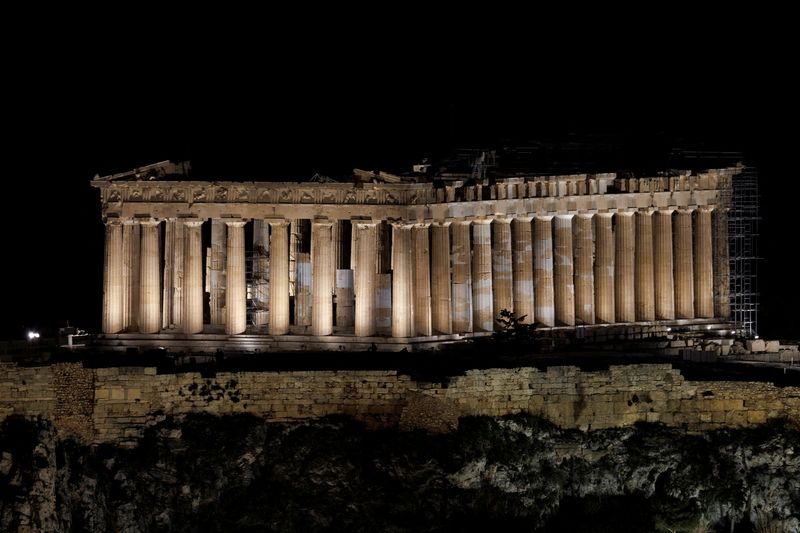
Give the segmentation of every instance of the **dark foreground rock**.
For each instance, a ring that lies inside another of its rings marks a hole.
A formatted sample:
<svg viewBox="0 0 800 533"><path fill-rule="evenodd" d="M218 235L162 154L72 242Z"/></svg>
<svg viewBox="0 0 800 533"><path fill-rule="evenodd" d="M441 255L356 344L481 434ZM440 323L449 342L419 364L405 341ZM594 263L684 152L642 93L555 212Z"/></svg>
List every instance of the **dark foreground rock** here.
<svg viewBox="0 0 800 533"><path fill-rule="evenodd" d="M587 433L561 430L539 419L528 417L462 419L457 432L441 435L369 430L345 418L330 418L303 425L265 424L256 418L196 416L179 423L169 420L150 430L138 448L86 447L71 441L59 441L49 422L8 418L0 428L0 531L142 531L487 531L604 531L613 532L680 531L800 531L800 432L776 423L756 430L727 430L694 437L654 425Z"/></svg>

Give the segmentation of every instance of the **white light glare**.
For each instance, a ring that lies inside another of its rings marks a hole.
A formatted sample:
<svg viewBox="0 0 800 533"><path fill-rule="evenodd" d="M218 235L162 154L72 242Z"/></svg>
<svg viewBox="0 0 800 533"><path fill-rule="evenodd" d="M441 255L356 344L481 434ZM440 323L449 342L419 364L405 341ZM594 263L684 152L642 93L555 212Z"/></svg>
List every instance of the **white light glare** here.
<svg viewBox="0 0 800 533"><path fill-rule="evenodd" d="M759 337L760 336L756 335L755 334L754 339L759 339Z"/></svg>
<svg viewBox="0 0 800 533"><path fill-rule="evenodd" d="M667 327L666 330L668 332L672 331L671 330L671 327Z"/></svg>
<svg viewBox="0 0 800 533"><path fill-rule="evenodd" d="M32 340L40 338L40 334L38 332L30 331L27 334L29 340Z"/></svg>

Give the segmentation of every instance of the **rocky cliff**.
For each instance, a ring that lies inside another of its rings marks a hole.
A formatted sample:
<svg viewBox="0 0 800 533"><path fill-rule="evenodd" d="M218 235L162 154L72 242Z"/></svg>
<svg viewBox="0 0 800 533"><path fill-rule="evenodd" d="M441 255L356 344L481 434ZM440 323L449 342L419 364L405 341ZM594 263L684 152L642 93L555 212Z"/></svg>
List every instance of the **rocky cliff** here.
<svg viewBox="0 0 800 533"><path fill-rule="evenodd" d="M649 424L587 432L560 429L542 419L520 415L502 418L464 417L455 431L443 434L373 430L342 416L294 424L270 424L250 415L226 416L192 415L179 422L169 418L149 429L137 447L125 450L110 444L91 447L60 439L49 421L10 417L0 426L0 531L179 531L484 531L490 528L505 531L799 531L800 523L800 431L785 424L774 423L755 429L720 430L691 436L677 429Z"/></svg>

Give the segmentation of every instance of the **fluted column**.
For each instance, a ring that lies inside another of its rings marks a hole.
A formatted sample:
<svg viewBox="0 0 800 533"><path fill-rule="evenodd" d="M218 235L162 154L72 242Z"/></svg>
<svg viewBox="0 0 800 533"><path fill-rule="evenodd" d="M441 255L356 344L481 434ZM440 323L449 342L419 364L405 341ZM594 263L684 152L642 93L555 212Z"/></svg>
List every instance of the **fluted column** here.
<svg viewBox="0 0 800 533"><path fill-rule="evenodd" d="M225 330L227 334L232 335L243 333L246 329L246 298L245 259L244 227L246 222L241 220L226 220L227 230L226 261L227 268L225 297L226 301L226 315Z"/></svg>
<svg viewBox="0 0 800 533"><path fill-rule="evenodd" d="M311 331L313 335L330 335L333 331L333 306L334 274L336 263L332 241L333 225L332 221L314 220L311 227L312 277L312 318Z"/></svg>
<svg viewBox="0 0 800 533"><path fill-rule="evenodd" d="M225 221L218 219L211 219L211 253L208 259L210 263L207 271L209 277L208 284L210 291L209 297L210 307L210 320L212 325L220 326L225 324L226 318L226 283L225 279L226 267L226 234L227 230Z"/></svg>
<svg viewBox="0 0 800 533"><path fill-rule="evenodd" d="M185 227L183 223L180 219L175 219L174 224L173 269L171 282L172 294L172 323L177 329L182 327L184 264L184 249Z"/></svg>
<svg viewBox="0 0 800 533"><path fill-rule="evenodd" d="M141 233L140 264L139 326L140 333L157 333L160 329L160 268L159 245L159 221L153 220L140 221Z"/></svg>
<svg viewBox="0 0 800 533"><path fill-rule="evenodd" d="M512 223L512 230L513 248L512 252L513 268L513 310L516 316L522 318L522 323L534 323L534 299L532 241L531 217L516 217Z"/></svg>
<svg viewBox="0 0 800 533"><path fill-rule="evenodd" d="M493 232L492 261L492 278L494 318L496 319L502 310L514 311L513 292L513 263L511 218L497 217L492 224Z"/></svg>
<svg viewBox="0 0 800 533"><path fill-rule="evenodd" d="M592 215L578 215L573 220L574 260L575 310L577 324L595 324L594 277L594 237Z"/></svg>
<svg viewBox="0 0 800 533"><path fill-rule="evenodd" d="M575 304L574 295L573 260L572 225L573 215L556 215L554 219L554 245L553 254L555 309L555 324L562 326L575 326Z"/></svg>
<svg viewBox="0 0 800 533"><path fill-rule="evenodd" d="M430 249L428 224L415 224L412 231L414 263L414 313L416 334L427 336L432 335L430 260Z"/></svg>
<svg viewBox="0 0 800 533"><path fill-rule="evenodd" d="M635 271L634 258L635 246L634 213L630 212L618 212L615 216L615 284L616 322L633 322L637 319L635 315L634 278Z"/></svg>
<svg viewBox="0 0 800 533"><path fill-rule="evenodd" d="M376 222L353 221L353 231L356 235L355 239L357 254L355 274L355 336L373 336L376 332L376 319L374 311L376 280L377 257L376 242Z"/></svg>
<svg viewBox="0 0 800 533"><path fill-rule="evenodd" d="M414 255L412 247L412 226L408 224L394 223L392 227L393 236L392 247L392 336L396 338L403 338L413 336L415 332L414 307Z"/></svg>
<svg viewBox="0 0 800 533"><path fill-rule="evenodd" d="M472 295L470 233L470 221L457 221L452 224L452 263L453 267L452 286L452 300L453 305L452 318L454 333L472 332Z"/></svg>
<svg viewBox="0 0 800 533"><path fill-rule="evenodd" d="M653 223L654 231L653 245L654 253L654 283L655 305L655 317L659 320L671 320L675 318L673 270L672 209L655 211Z"/></svg>
<svg viewBox="0 0 800 533"><path fill-rule="evenodd" d="M535 295L535 308L534 312L537 322L550 327L555 325L553 274L552 223L552 216L536 216L534 220L534 273Z"/></svg>
<svg viewBox="0 0 800 533"><path fill-rule="evenodd" d="M129 219L124 221L122 232L122 294L123 306L122 311L123 329L127 331L138 331L139 296L140 246L140 229L138 221Z"/></svg>
<svg viewBox="0 0 800 533"><path fill-rule="evenodd" d="M253 324L262 332L261 328L268 326L269 292L269 224L266 220L254 219L253 224L253 255L252 280Z"/></svg>
<svg viewBox="0 0 800 533"><path fill-rule="evenodd" d="M730 290L729 286L730 280L728 231L728 214L726 208L716 207L712 213L714 260L715 258L713 275L714 281L714 305L716 317L726 319L730 317Z"/></svg>
<svg viewBox="0 0 800 533"><path fill-rule="evenodd" d="M702 207L696 210L694 238L694 279L695 301L695 317L700 318L713 318L714 314L713 283L712 229L712 209L708 207Z"/></svg>
<svg viewBox="0 0 800 533"><path fill-rule="evenodd" d="M164 245L163 258L164 262L162 288L162 309L161 311L162 329L168 329L174 323L172 319L173 300L172 283L174 267L174 253L176 226L178 224L172 219L165 220Z"/></svg>
<svg viewBox="0 0 800 533"><path fill-rule="evenodd" d="M595 307L596 323L615 323L615 291L614 287L615 273L615 242L613 228L613 213L599 213L594 216L595 226L596 251L595 266Z"/></svg>
<svg viewBox="0 0 800 533"><path fill-rule="evenodd" d="M270 246L270 296L269 329L270 335L283 335L288 332L290 312L289 297L289 222L285 220L279 221L270 221L270 231L271 235Z"/></svg>
<svg viewBox="0 0 800 533"><path fill-rule="evenodd" d="M472 275L473 289L473 317L474 331L492 332L494 328L494 318L492 276L491 219L480 219L474 221L472 226L473 232L473 252L472 265L473 271Z"/></svg>
<svg viewBox="0 0 800 533"><path fill-rule="evenodd" d="M106 223L105 238L103 306L102 329L104 333L119 333L123 328L123 305L122 282L123 274L122 225L118 219L108 219Z"/></svg>
<svg viewBox="0 0 800 533"><path fill-rule="evenodd" d="M636 230L635 253L635 313L637 321L651 321L655 319L654 271L653 250L653 236L652 215L646 211L640 211L635 214Z"/></svg>
<svg viewBox="0 0 800 533"><path fill-rule="evenodd" d="M677 319L687 319L694 318L694 299L692 237L692 211L682 209L677 211L674 221L674 269L675 291L675 314Z"/></svg>
<svg viewBox="0 0 800 533"><path fill-rule="evenodd" d="M436 222L431 225L432 255L431 259L432 269L431 275L432 291L432 326L436 333L443 334L452 334L452 320L451 315L452 309L451 292L450 255L450 222Z"/></svg>
<svg viewBox="0 0 800 533"><path fill-rule="evenodd" d="M182 328L184 332L190 334L203 332L203 296L202 273L202 240L201 227L203 222L199 220L186 220L182 222L185 226L184 241L184 254Z"/></svg>

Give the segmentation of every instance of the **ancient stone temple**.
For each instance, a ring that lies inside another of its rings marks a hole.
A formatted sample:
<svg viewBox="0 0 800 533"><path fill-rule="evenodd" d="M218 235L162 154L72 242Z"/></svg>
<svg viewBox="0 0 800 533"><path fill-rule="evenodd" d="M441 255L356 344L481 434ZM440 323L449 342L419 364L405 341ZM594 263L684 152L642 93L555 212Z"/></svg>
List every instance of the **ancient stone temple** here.
<svg viewBox="0 0 800 533"><path fill-rule="evenodd" d="M248 351L295 349L360 349L374 345L382 349L434 345L494 331L500 310L509 310L543 327L592 330L618 324L663 328L675 324L725 323L729 316L725 198L740 167L667 172L641 177L601 174L487 176L413 173L404 176L356 170L350 181L270 182L194 181L186 176L186 164L161 163L126 173L96 178L91 182L100 192L106 231L102 339L110 346L161 346L176 350L233 349Z"/></svg>

